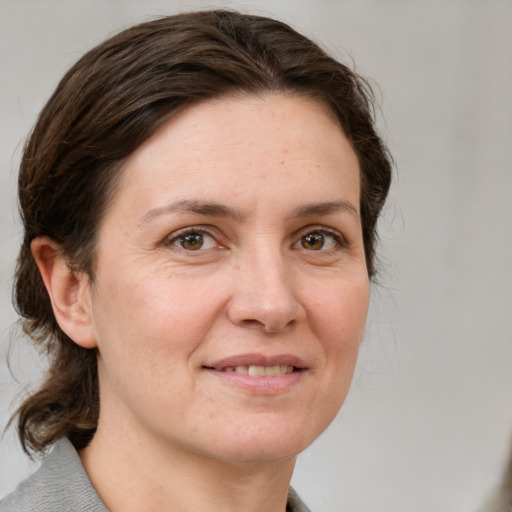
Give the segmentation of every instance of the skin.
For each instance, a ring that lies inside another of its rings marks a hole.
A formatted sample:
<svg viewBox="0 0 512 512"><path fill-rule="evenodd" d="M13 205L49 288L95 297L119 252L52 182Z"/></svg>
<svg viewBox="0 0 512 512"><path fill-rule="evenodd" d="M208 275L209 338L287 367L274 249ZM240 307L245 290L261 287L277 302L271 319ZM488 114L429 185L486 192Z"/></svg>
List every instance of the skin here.
<svg viewBox="0 0 512 512"><path fill-rule="evenodd" d="M77 344L98 350L101 410L97 434L80 456L94 485L110 510L247 510L284 511L288 487L296 456L326 428L342 405L350 385L368 309L369 289L359 213L359 163L348 141L322 104L297 96L269 95L261 97L241 96L211 100L189 108L172 119L126 160L119 186L99 228L94 284L84 275L70 272L53 242L39 237L31 244L60 325ZM239 361L240 357L270 365L294 358L295 372L277 377L249 377L220 370Z"/></svg>

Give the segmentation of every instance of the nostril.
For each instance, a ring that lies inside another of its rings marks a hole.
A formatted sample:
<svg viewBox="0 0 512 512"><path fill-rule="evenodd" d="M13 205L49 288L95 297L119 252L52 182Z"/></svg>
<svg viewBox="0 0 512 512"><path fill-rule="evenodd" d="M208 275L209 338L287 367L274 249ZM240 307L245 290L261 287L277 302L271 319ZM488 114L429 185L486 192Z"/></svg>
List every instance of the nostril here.
<svg viewBox="0 0 512 512"><path fill-rule="evenodd" d="M247 327L255 327L260 328L264 327L263 321L262 323L261 321L254 319L245 319L243 320L242 320L241 324Z"/></svg>
<svg viewBox="0 0 512 512"><path fill-rule="evenodd" d="M295 320L293 319L289 321L284 323L276 322L271 321L267 322L260 321L256 319L244 319L238 324L246 328L253 329L257 329L263 331L267 333L277 333L289 328L295 324Z"/></svg>

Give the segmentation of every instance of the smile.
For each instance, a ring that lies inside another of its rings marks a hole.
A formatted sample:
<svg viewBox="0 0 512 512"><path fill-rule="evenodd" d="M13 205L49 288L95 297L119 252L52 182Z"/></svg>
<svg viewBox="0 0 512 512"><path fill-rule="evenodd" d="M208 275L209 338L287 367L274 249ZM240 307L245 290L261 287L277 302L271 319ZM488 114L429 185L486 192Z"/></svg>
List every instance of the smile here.
<svg viewBox="0 0 512 512"><path fill-rule="evenodd" d="M299 358L293 355L266 356L259 354L247 354L226 358L202 367L211 375L231 388L237 388L250 393L252 395L276 395L289 391L302 381L308 375L308 366Z"/></svg>
<svg viewBox="0 0 512 512"><path fill-rule="evenodd" d="M263 366L255 365L240 365L238 366L232 366L222 369L222 371L227 372L234 372L246 375L253 377L265 377L263 376L275 377L291 373L294 371L294 366L286 365Z"/></svg>

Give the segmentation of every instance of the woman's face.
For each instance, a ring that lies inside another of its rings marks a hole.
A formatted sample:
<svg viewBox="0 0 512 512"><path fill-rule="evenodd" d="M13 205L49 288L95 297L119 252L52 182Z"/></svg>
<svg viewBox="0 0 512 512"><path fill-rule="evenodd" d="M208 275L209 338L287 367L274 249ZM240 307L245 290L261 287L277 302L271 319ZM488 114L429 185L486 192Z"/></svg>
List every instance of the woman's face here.
<svg viewBox="0 0 512 512"><path fill-rule="evenodd" d="M365 324L369 294L359 210L359 166L352 147L322 105L297 96L271 95L263 97L233 97L211 100L189 108L167 123L126 161L119 187L99 229L95 281L86 295L94 343L98 347L101 411L99 430L109 428L135 441L134 447L149 442L166 449L229 461L267 462L292 458L313 441L333 419L347 395Z"/></svg>

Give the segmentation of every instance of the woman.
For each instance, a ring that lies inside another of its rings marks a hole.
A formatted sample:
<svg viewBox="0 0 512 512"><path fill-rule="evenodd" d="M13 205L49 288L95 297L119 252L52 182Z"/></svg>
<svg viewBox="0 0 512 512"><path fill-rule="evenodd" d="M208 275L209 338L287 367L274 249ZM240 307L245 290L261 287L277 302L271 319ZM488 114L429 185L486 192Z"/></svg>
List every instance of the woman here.
<svg viewBox="0 0 512 512"><path fill-rule="evenodd" d="M374 128L370 90L362 79L283 23L221 10L166 17L128 29L89 52L68 72L42 112L23 154L18 192L26 232L17 267L15 299L27 333L51 355L47 381L17 410L20 440L26 452L44 452L56 444L38 471L0 504L0 510L193 510L299 511L308 510L289 486L296 456L324 430L340 409L349 387L368 308L370 278L374 275L375 225L390 185L390 160Z"/></svg>

